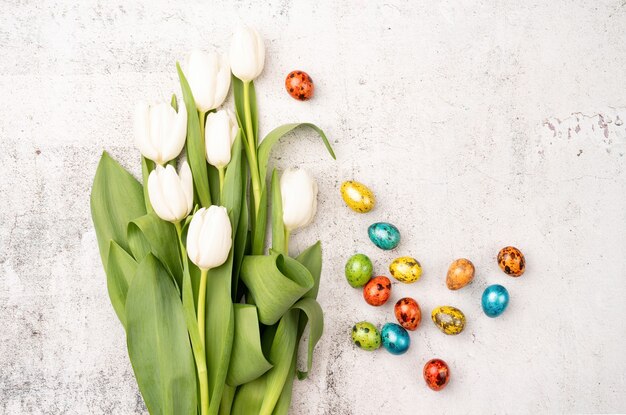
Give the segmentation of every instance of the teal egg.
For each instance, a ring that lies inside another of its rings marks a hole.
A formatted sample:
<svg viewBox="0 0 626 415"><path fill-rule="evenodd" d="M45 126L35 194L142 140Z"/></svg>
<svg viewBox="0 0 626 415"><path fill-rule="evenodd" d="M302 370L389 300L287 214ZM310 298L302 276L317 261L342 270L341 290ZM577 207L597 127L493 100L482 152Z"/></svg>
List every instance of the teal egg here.
<svg viewBox="0 0 626 415"><path fill-rule="evenodd" d="M397 227L392 224L384 222L378 222L371 225L368 229L368 235L370 240L378 247L384 250L391 250L397 247L400 242L400 233Z"/></svg>
<svg viewBox="0 0 626 415"><path fill-rule="evenodd" d="M375 326L371 323L364 321L355 324L352 328L352 340L354 344L364 350L371 351L375 350L379 348L381 344L381 336L379 332Z"/></svg>
<svg viewBox="0 0 626 415"><path fill-rule="evenodd" d="M356 288L364 286L370 279L372 275L373 267L371 260L365 254L354 254L347 262L345 266L345 275L348 282L352 287Z"/></svg>
<svg viewBox="0 0 626 415"><path fill-rule="evenodd" d="M507 307L509 302L509 294L507 289L501 285L497 284L487 287L483 293L482 298L482 307L485 314L489 317L493 318L497 317L503 313Z"/></svg>
<svg viewBox="0 0 626 415"><path fill-rule="evenodd" d="M398 355L404 354L408 349L410 345L410 337L407 331L401 326L395 323L386 323L383 327L381 331L382 346L391 354Z"/></svg>

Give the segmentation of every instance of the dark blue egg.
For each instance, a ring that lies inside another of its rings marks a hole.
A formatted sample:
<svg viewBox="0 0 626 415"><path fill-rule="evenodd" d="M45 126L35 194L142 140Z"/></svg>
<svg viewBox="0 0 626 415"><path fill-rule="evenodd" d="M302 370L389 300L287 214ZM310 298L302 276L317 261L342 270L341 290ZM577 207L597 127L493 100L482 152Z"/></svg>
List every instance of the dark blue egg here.
<svg viewBox="0 0 626 415"><path fill-rule="evenodd" d="M378 247L384 250L391 250L397 247L400 242L400 232L394 225L384 222L379 222L371 225L368 229L368 235L371 241Z"/></svg>
<svg viewBox="0 0 626 415"><path fill-rule="evenodd" d="M386 323L383 327L381 331L382 344L385 349L392 354L397 355L404 354L408 349L410 345L410 337L407 331L400 325L393 323Z"/></svg>
<svg viewBox="0 0 626 415"><path fill-rule="evenodd" d="M483 310L487 316L494 318L502 314L507 307L509 300L509 294L506 288L501 285L496 284L487 287L483 293L482 298L482 306Z"/></svg>

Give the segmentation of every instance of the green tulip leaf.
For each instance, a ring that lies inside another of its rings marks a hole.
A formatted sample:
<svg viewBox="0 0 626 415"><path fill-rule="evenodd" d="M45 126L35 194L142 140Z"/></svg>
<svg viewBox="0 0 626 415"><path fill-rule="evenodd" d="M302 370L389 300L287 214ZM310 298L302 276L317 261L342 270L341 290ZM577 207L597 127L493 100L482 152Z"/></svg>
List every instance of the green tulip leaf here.
<svg viewBox="0 0 626 415"><path fill-rule="evenodd" d="M172 107L177 113L178 111L178 101L176 95L177 94L172 94L172 95L170 103Z"/></svg>
<svg viewBox="0 0 626 415"><path fill-rule="evenodd" d="M127 226L130 221L145 214L146 212L142 187L140 183L110 157L108 153L104 152L99 163L94 180L91 195L91 208L92 218L96 232L102 262L106 271L110 246L110 241L115 241L125 252L130 252L127 236Z"/></svg>
<svg viewBox="0 0 626 415"><path fill-rule="evenodd" d="M245 123L244 100L244 83L238 78L233 75L232 78L233 91L235 103L236 114L240 128L245 131L246 129ZM255 89L253 80L251 81L249 87L249 93L251 112L251 116L254 135L255 137L251 138L246 136L247 141L253 138L256 147L256 137L258 137L258 114ZM262 179L265 176L261 176Z"/></svg>
<svg viewBox="0 0 626 415"><path fill-rule="evenodd" d="M174 284L166 270L152 254L148 254L139 265L128 289L126 304L127 338L128 351L138 385L148 409L152 415L189 415L197 413L197 398L195 369L181 302Z"/></svg>
<svg viewBox="0 0 626 415"><path fill-rule="evenodd" d="M281 254L274 253L266 256L258 255L244 257L241 270L241 279L245 283L254 302L258 306L259 320L266 325L271 325L277 322L292 305L314 286L313 277L306 267L295 260Z"/></svg>
<svg viewBox="0 0 626 415"><path fill-rule="evenodd" d="M235 326L233 348L227 380L228 384L232 386L237 386L251 381L257 378L270 369L272 366L266 359L262 352L257 312L256 307L252 305L244 304L234 304Z"/></svg>
<svg viewBox="0 0 626 415"><path fill-rule="evenodd" d="M153 208L150 201L149 196L147 189L147 186L149 175L155 167L155 163L153 161L146 158L142 156L141 158L142 162L142 175L144 191L144 197L146 209L147 212L150 213L154 212Z"/></svg>
<svg viewBox="0 0 626 415"><path fill-rule="evenodd" d="M264 185L261 195L261 199L259 211L252 225L253 232L252 251L252 255L262 255L264 252L268 211L267 200L267 190Z"/></svg>
<svg viewBox="0 0 626 415"><path fill-rule="evenodd" d="M125 306L128 288L137 269L137 263L132 256L119 246L115 241L111 241L110 246L107 267L106 266L107 282L107 287L111 303L122 325L126 328L126 323Z"/></svg>
<svg viewBox="0 0 626 415"><path fill-rule="evenodd" d="M264 375L253 381L243 385L238 388L233 402L231 415L244 415L259 414L266 390L267 376Z"/></svg>
<svg viewBox="0 0 626 415"><path fill-rule="evenodd" d="M272 199L272 248L274 251L288 255L286 243L287 243L286 239L285 230L283 219L282 199L279 179L277 170L273 170L271 183Z"/></svg>
<svg viewBox="0 0 626 415"><path fill-rule="evenodd" d="M286 124L276 128L266 135L264 139L261 142L258 149L258 159L260 176L263 181L266 176L268 163L271 151L274 145L285 135L300 127L308 127L313 129L320 135L329 153L334 159L336 158L333 150L326 136L322 130L314 124L308 123L293 123L291 124Z"/></svg>
<svg viewBox="0 0 626 415"><path fill-rule="evenodd" d="M318 241L297 256L295 259L306 267L314 278L314 284L310 291L307 292L303 297L316 299L318 294L320 282L322 263L322 255L321 242Z"/></svg>
<svg viewBox="0 0 626 415"><path fill-rule="evenodd" d="M200 122L193 95L187 80L181 68L179 63L176 64L181 86L184 101L188 115L187 120L187 138L186 145L187 159L193 175L194 187L199 199L201 206L208 207L211 205L211 199L207 171L205 140L200 131Z"/></svg>
<svg viewBox="0 0 626 415"><path fill-rule="evenodd" d="M324 324L323 311L321 307L317 301L311 298L304 298L295 304L293 308L302 310L307 318L310 330L309 333L308 345L307 366L306 371L298 371L298 378L301 380L306 378L312 366L313 352L315 346L322 336Z"/></svg>

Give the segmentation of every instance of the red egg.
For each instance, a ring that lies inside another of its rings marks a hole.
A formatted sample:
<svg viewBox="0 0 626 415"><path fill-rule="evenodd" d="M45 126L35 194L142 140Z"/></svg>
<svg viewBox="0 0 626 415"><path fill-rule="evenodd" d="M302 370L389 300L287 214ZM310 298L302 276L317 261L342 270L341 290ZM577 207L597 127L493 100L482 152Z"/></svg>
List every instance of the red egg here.
<svg viewBox="0 0 626 415"><path fill-rule="evenodd" d="M286 78L285 85L287 92L295 99L303 101L309 100L313 95L314 91L314 86L313 81L307 73L302 71L297 70L289 73Z"/></svg>
<svg viewBox="0 0 626 415"><path fill-rule="evenodd" d="M397 320L401 326L408 330L415 330L419 325L421 321L421 312L418 302L412 298L406 297L401 299L395 304L394 309L395 315Z"/></svg>
<svg viewBox="0 0 626 415"><path fill-rule="evenodd" d="M426 363L424 367L423 374L425 381L429 388L435 391L439 391L443 389L448 383L450 378L450 371L448 366L443 360L439 359L432 359Z"/></svg>
<svg viewBox="0 0 626 415"><path fill-rule="evenodd" d="M373 306L380 306L387 302L390 296L391 292L391 283L388 277L382 276L377 276L368 281L368 283L364 286L363 295L364 298L367 303Z"/></svg>

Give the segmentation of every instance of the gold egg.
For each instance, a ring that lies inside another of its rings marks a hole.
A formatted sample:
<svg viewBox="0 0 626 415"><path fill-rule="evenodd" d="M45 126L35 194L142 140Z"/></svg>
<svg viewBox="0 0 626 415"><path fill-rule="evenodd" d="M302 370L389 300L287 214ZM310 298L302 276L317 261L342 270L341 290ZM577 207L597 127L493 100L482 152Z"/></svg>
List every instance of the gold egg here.
<svg viewBox="0 0 626 415"><path fill-rule="evenodd" d="M431 316L432 320L439 329L444 333L448 335L456 335L462 332L465 326L466 320L465 316L461 310L451 306L441 306L433 309Z"/></svg>
<svg viewBox="0 0 626 415"><path fill-rule="evenodd" d="M451 290L457 290L471 283L474 277L475 271L473 263L469 260L464 258L460 258L452 262L448 270L446 278L446 285Z"/></svg>
<svg viewBox="0 0 626 415"><path fill-rule="evenodd" d="M390 272L393 277L399 281L405 283L413 283L417 281L421 277L422 271L421 264L415 259L411 257L399 257L392 262L389 267Z"/></svg>
<svg viewBox="0 0 626 415"><path fill-rule="evenodd" d="M361 183L356 181L345 181L341 187L341 194L344 201L349 208L358 213L365 213L370 211L374 208L375 202L375 197L372 191L368 187Z"/></svg>

